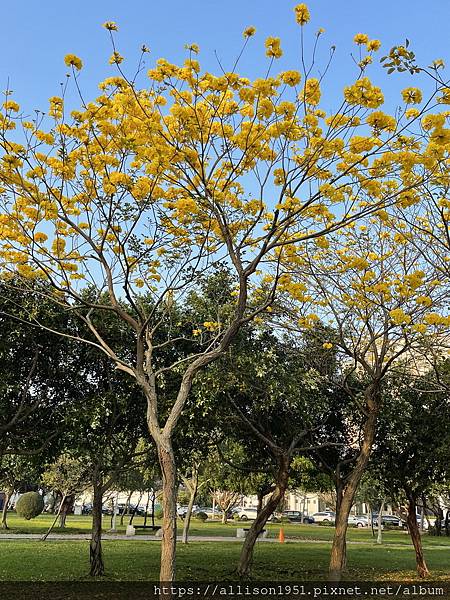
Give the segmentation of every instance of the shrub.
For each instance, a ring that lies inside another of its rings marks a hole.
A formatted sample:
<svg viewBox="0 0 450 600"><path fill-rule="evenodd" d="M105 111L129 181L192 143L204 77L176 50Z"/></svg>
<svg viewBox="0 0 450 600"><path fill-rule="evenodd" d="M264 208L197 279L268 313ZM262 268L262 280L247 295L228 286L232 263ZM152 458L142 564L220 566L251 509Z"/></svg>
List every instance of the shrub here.
<svg viewBox="0 0 450 600"><path fill-rule="evenodd" d="M42 513L44 506L44 502L43 498L39 493L35 492L28 492L20 496L16 504L16 512L19 516L25 518L23 519L29 520L36 517Z"/></svg>
<svg viewBox="0 0 450 600"><path fill-rule="evenodd" d="M203 522L204 522L208 519L208 515L204 512L201 511L195 514L195 518Z"/></svg>
<svg viewBox="0 0 450 600"><path fill-rule="evenodd" d="M155 518L159 520L162 519L163 519L163 509L160 507L155 509Z"/></svg>

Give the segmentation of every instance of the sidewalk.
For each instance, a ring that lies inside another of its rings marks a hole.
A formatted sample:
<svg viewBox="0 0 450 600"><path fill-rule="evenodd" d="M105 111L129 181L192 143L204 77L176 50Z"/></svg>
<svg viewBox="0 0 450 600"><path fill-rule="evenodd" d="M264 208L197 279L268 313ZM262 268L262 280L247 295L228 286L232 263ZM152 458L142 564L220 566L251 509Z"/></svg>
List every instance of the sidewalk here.
<svg viewBox="0 0 450 600"><path fill-rule="evenodd" d="M161 538L151 535L140 535L128 536L121 534L104 533L102 536L102 541L110 541L114 540L125 541L147 541L160 542ZM189 536L189 542L227 542L242 543L244 539L230 536ZM85 534L50 534L46 541L90 541L90 531ZM39 541L42 536L41 534L6 534L0 534L0 544L2 540L35 540ZM321 544L331 544L332 540L301 539L297 538L286 538L284 543ZM347 541L347 545L360 545L380 547L369 539L368 541ZM401 549L412 547L412 544L399 544L385 543L382 547ZM259 538L256 543L279 543L278 537L272 538ZM427 551L434 549L450 549L450 545L431 545L426 547ZM181 536L178 536L176 541L181 542Z"/></svg>

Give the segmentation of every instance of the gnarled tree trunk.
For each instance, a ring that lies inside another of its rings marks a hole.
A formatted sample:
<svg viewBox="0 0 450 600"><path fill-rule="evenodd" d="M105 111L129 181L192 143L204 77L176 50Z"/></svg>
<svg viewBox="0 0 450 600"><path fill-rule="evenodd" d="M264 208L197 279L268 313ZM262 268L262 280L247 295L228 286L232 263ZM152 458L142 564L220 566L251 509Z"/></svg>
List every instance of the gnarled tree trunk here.
<svg viewBox="0 0 450 600"><path fill-rule="evenodd" d="M430 573L427 567L423 551L422 541L416 515L416 500L413 494L407 492L408 502L407 525L414 548L416 561L416 567L418 575L422 578L427 577Z"/></svg>
<svg viewBox="0 0 450 600"><path fill-rule="evenodd" d="M177 508L176 504L177 492L177 486L176 467L174 455L170 440L161 440L158 444L158 454L162 475L162 489L163 493L162 498L163 517L160 572L160 582L172 582L175 578L176 562L176 546Z"/></svg>
<svg viewBox="0 0 450 600"><path fill-rule="evenodd" d="M378 407L367 392L369 412L363 430L363 440L360 452L357 458L354 469L348 477L342 498L339 511L336 515L336 524L331 553L329 571L329 581L340 581L342 573L346 566L346 537L348 526L348 520L358 486L369 460L374 440Z"/></svg>
<svg viewBox="0 0 450 600"><path fill-rule="evenodd" d="M251 566L253 556L254 546L259 534L261 533L269 518L282 500L288 484L290 463L290 456L286 454L279 457L279 465L276 480L275 488L265 506L260 510L247 533L242 549L238 565L237 572L240 577L249 577Z"/></svg>
<svg viewBox="0 0 450 600"><path fill-rule="evenodd" d="M94 489L92 513L92 529L90 545L90 575L95 577L104 575L105 570L104 567L102 552L101 536L102 532L102 515L103 493L102 482L95 478L94 481Z"/></svg>

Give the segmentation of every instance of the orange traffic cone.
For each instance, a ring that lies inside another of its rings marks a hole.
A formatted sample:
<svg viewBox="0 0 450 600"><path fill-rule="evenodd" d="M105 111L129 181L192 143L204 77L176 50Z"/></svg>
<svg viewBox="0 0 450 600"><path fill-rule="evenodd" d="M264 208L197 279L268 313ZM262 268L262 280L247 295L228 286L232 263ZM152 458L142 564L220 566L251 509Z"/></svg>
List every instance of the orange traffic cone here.
<svg viewBox="0 0 450 600"><path fill-rule="evenodd" d="M283 527L281 527L279 531L279 541L280 543L284 543L285 541L285 536Z"/></svg>

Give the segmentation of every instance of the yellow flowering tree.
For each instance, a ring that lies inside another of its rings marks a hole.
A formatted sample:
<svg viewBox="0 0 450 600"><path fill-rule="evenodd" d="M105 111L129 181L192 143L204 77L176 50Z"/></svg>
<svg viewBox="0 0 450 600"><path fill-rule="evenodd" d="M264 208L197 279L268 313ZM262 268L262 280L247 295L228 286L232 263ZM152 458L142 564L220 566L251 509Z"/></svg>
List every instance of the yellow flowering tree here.
<svg viewBox="0 0 450 600"><path fill-rule="evenodd" d="M332 332L331 339L323 343L323 349L340 353L344 367L340 383L359 408L362 425L361 434L355 437L354 458L350 471L338 492L336 524L330 562L330 578L338 580L346 564L346 535L349 516L361 478L368 463L375 438L377 419L382 407L382 386L386 376L400 365L416 374L423 370L423 346L432 347L436 354L440 343L438 333L442 334L450 328L450 319L446 305L448 285L444 285L435 268L431 268L411 242L412 232L405 222L397 224L399 231L395 229L382 211L367 220L348 226L335 235L328 236L326 245L322 240L282 249L280 253L285 255L283 273L280 278L280 288L285 294L283 310L273 308L273 312L290 331L314 330L314 326L320 321ZM353 375L358 375L358 385L352 384Z"/></svg>
<svg viewBox="0 0 450 600"><path fill-rule="evenodd" d="M281 40L272 36L265 41L266 61L263 78L247 78L238 72L238 62L229 70L215 75L201 70L196 43L187 46L186 60L180 66L160 58L148 72L146 82L128 78L123 68L124 59L113 42L117 24L105 22L114 46L109 61L117 73L99 84L100 94L94 100L84 100L81 88L82 59L71 53L64 59L82 101L74 111L64 95L51 97L47 113L30 120L8 91L0 115L0 259L4 273L27 286L42 278L53 286L55 300L77 314L91 330L94 344L139 383L148 401L147 419L149 431L156 443L163 476L163 527L161 579L170 582L175 575L176 509L176 471L171 439L197 373L225 351L241 326L271 305L282 273L265 274L266 258L283 255L275 252L310 238L325 247L327 234L398 202L415 202L414 187L429 180L441 166L441 157L422 158L428 135L408 133L430 107L425 101L412 116L404 110L394 116L381 111L384 100L382 89L370 81L367 71L381 43L360 33L354 38L362 53L353 82L345 85L339 110L327 112L320 105L324 76L313 73L314 58L301 70L276 71L276 61L283 55ZM196 353L179 358L178 350L186 338L175 333L159 340L160 326L200 277L222 260L234 270L238 284L233 315L196 324L191 334L201 345ZM93 317L98 310L108 311L124 322L135 335L135 348L124 358L97 327ZM161 411L157 396L162 376L168 369L180 375L180 387L167 416ZM310 18L306 4L295 6L295 17L302 33ZM177 357L170 366L161 367L160 355ZM244 30L244 47L255 34L253 26ZM137 74L141 72L149 49L144 46ZM122 299L128 302L132 310L124 310ZM262 290L249 301L252 289ZM420 95L407 93L407 102Z"/></svg>

